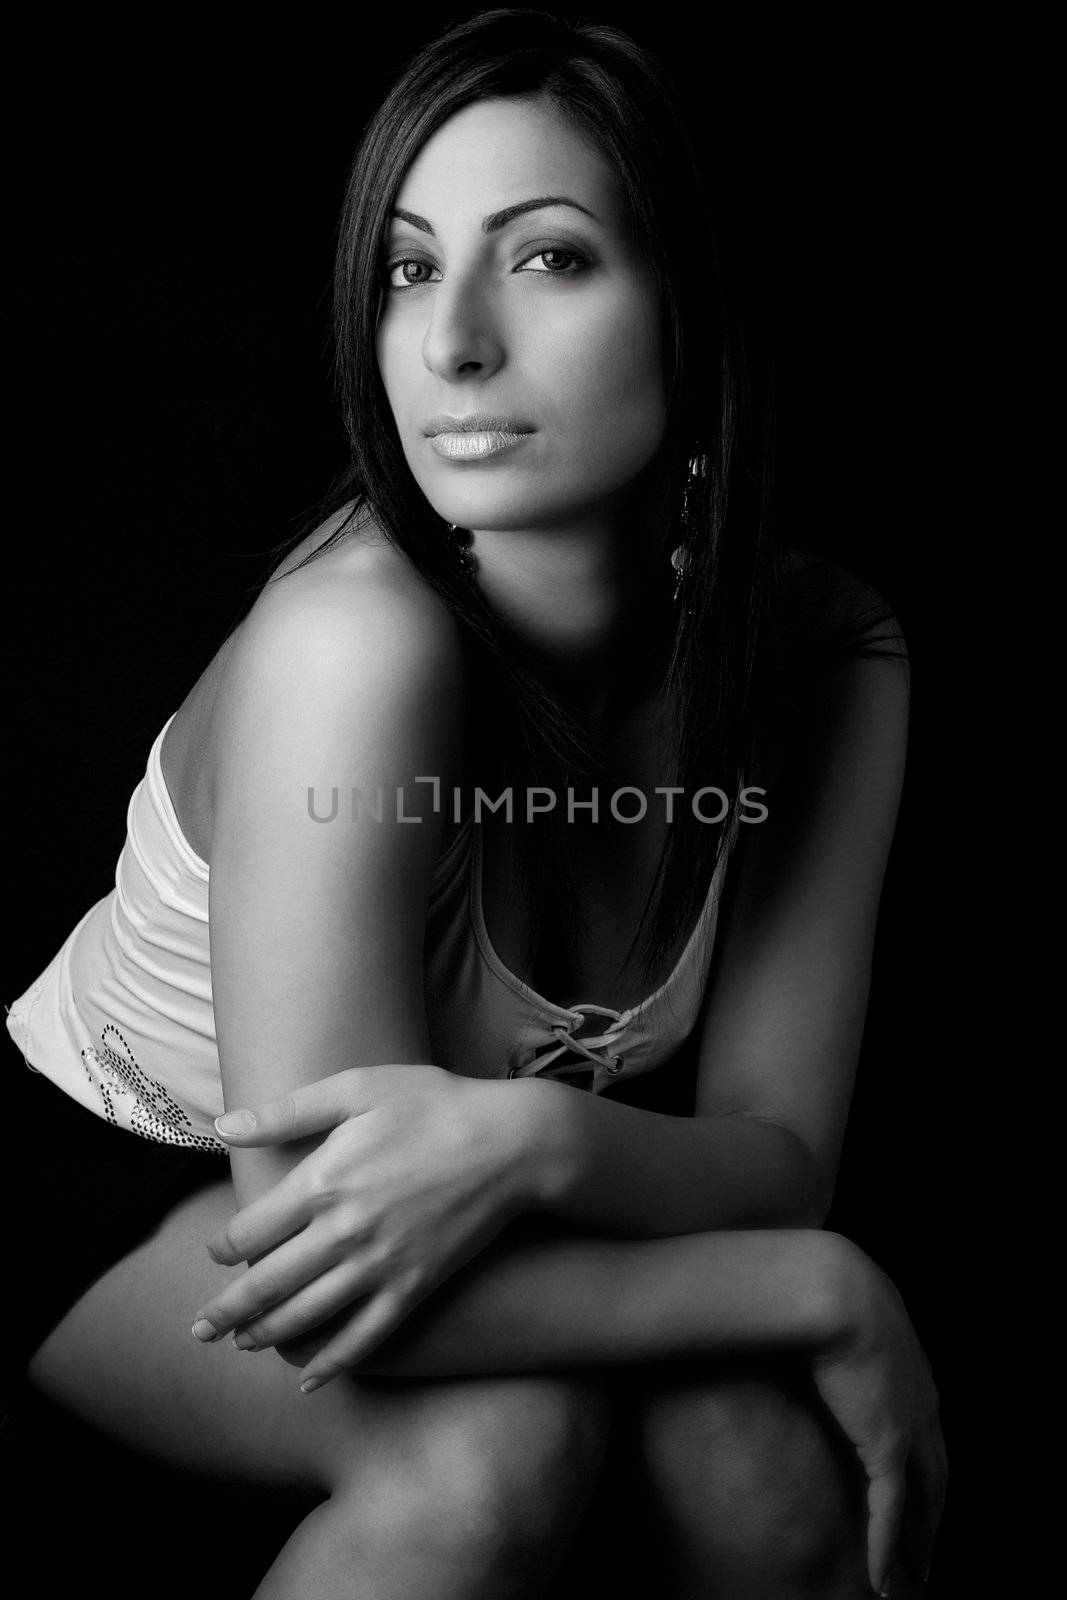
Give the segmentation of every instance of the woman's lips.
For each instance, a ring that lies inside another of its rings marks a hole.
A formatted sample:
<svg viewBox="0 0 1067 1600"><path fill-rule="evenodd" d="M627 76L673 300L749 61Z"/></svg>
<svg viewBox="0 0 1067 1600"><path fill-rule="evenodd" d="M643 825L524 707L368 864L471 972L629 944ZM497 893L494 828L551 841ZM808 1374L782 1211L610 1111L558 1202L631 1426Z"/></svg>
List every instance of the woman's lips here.
<svg viewBox="0 0 1067 1600"><path fill-rule="evenodd" d="M462 431L437 433L429 438L430 446L437 454L447 459L464 461L481 460L514 448L532 435L527 432L481 431L468 430Z"/></svg>

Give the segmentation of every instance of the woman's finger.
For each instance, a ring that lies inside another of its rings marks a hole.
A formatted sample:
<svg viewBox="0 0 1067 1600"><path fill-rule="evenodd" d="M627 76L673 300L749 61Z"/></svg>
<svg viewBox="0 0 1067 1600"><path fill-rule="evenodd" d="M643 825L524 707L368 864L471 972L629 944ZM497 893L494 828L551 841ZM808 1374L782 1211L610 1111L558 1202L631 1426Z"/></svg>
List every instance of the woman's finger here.
<svg viewBox="0 0 1067 1600"><path fill-rule="evenodd" d="M235 1265L242 1261L250 1261L281 1244L310 1223L316 1215L314 1194L305 1162L301 1162L265 1193L231 1217L226 1226L207 1242L207 1253L220 1264Z"/></svg>
<svg viewBox="0 0 1067 1600"><path fill-rule="evenodd" d="M904 1461L900 1459L869 1480L867 1499L868 1509L868 1574L874 1592L879 1595L886 1593L904 1509L905 1497Z"/></svg>
<svg viewBox="0 0 1067 1600"><path fill-rule="evenodd" d="M935 1420L931 1426L918 1433L912 1447L908 1470L914 1489L910 1499L911 1546L914 1552L915 1576L922 1579L928 1569L944 1505L947 1481L947 1463L939 1425Z"/></svg>
<svg viewBox="0 0 1067 1600"><path fill-rule="evenodd" d="M241 1147L269 1145L288 1142L327 1130L369 1108L372 1103L369 1086L363 1089L356 1074L373 1069L352 1068L296 1088L288 1093L251 1108L233 1109L215 1120L216 1131L228 1142Z"/></svg>
<svg viewBox="0 0 1067 1600"><path fill-rule="evenodd" d="M302 1339L312 1329L319 1327L354 1301L379 1292L381 1276L375 1277L367 1266L350 1257L325 1270L311 1281L305 1281L290 1295L272 1305L261 1314L242 1324L240 1332L251 1340L253 1344L242 1344L241 1348L264 1348Z"/></svg>
<svg viewBox="0 0 1067 1600"><path fill-rule="evenodd" d="M415 1304L410 1296L392 1289L382 1289L367 1304L356 1311L340 1333L319 1351L303 1370L300 1387L303 1392L308 1393L355 1366L375 1349L397 1328Z"/></svg>
<svg viewBox="0 0 1067 1600"><path fill-rule="evenodd" d="M317 1219L308 1226L257 1262L241 1277L229 1283L201 1308L194 1320L194 1333L204 1341L209 1341L261 1315L270 1308L295 1295L306 1285L335 1265L338 1253L335 1237L325 1225Z"/></svg>

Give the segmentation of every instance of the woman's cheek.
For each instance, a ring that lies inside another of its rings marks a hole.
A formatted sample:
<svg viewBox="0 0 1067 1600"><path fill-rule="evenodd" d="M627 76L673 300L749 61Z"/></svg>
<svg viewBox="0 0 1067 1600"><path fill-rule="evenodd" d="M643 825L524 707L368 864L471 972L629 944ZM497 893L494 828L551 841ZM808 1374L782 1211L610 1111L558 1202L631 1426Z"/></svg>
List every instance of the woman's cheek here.
<svg viewBox="0 0 1067 1600"><path fill-rule="evenodd" d="M587 381L589 411L604 450L621 459L619 464L627 468L622 480L636 475L654 454L664 437L667 411L659 352L635 332L632 321L611 330L606 338L596 365L590 368Z"/></svg>
<svg viewBox="0 0 1067 1600"><path fill-rule="evenodd" d="M665 405L660 341L655 320L649 308L642 302L628 299L606 305L599 317L584 320L581 329L574 328L564 346L575 371L602 417L605 406L624 412L644 408L654 411Z"/></svg>

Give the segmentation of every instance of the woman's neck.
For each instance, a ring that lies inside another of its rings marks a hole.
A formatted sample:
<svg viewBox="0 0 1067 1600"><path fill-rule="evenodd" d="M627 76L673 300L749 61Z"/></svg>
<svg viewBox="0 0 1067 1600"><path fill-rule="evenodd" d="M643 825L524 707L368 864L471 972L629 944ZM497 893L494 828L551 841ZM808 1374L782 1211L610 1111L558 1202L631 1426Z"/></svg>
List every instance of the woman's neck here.
<svg viewBox="0 0 1067 1600"><path fill-rule="evenodd" d="M592 726L604 729L631 706L636 691L645 684L662 623L667 589L647 540L621 536L616 526L585 524L579 528L533 531L475 532L473 549L478 561L478 583L509 642L526 665Z"/></svg>

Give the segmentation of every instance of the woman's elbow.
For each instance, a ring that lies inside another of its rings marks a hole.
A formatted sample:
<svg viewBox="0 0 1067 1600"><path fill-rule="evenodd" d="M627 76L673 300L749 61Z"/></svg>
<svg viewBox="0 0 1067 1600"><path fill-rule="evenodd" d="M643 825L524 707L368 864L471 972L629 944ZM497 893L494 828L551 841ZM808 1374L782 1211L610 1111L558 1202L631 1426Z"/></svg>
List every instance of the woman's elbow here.
<svg viewBox="0 0 1067 1600"><path fill-rule="evenodd" d="M780 1225L787 1227L822 1229L830 1212L836 1174L820 1162L805 1140L790 1131L783 1128L790 1142L792 1159L787 1165L781 1196L783 1214Z"/></svg>

